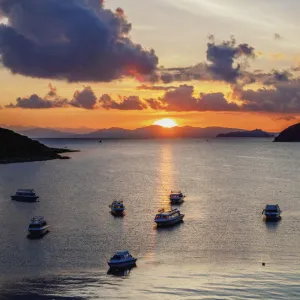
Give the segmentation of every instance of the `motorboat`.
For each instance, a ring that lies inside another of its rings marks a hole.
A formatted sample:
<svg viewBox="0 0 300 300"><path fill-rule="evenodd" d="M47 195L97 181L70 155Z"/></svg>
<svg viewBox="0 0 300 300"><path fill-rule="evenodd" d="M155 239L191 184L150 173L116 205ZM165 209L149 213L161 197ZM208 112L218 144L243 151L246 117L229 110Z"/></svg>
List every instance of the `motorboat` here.
<svg viewBox="0 0 300 300"><path fill-rule="evenodd" d="M179 204L183 202L185 197L185 195L180 191L171 191L170 195L169 197L172 203L175 204Z"/></svg>
<svg viewBox="0 0 300 300"><path fill-rule="evenodd" d="M37 201L39 197L36 194L34 190L35 189L18 189L14 196L13 194L10 199L23 202L35 202Z"/></svg>
<svg viewBox="0 0 300 300"><path fill-rule="evenodd" d="M119 250L121 251L117 251L114 255L108 262L109 267L112 269L127 269L135 266L136 264L137 258L135 258L126 250Z"/></svg>
<svg viewBox="0 0 300 300"><path fill-rule="evenodd" d="M156 215L154 221L157 225L159 227L165 227L169 226L174 225L182 221L184 217L184 214L180 213L180 212L177 208L169 211L165 211L164 209L160 209Z"/></svg>
<svg viewBox="0 0 300 300"><path fill-rule="evenodd" d="M123 215L125 210L125 205L124 207L123 201L113 201L111 205L108 206L111 208L111 213L114 215Z"/></svg>
<svg viewBox="0 0 300 300"><path fill-rule="evenodd" d="M266 221L277 221L281 219L281 211L278 204L274 205L275 204L267 204L265 208L262 213L263 214Z"/></svg>
<svg viewBox="0 0 300 300"><path fill-rule="evenodd" d="M28 229L29 235L29 237L36 238L44 236L49 231L49 227L50 227L45 220L43 216L36 216L31 219Z"/></svg>

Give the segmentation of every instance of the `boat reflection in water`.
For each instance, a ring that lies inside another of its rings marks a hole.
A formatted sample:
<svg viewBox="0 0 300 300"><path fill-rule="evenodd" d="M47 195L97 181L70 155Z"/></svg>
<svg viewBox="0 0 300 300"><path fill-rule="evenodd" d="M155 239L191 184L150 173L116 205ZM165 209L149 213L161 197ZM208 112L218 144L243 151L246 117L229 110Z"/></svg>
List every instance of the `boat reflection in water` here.
<svg viewBox="0 0 300 300"><path fill-rule="evenodd" d="M119 269L110 268L107 272L108 275L110 275L118 277L122 277L129 276L130 273L132 269L136 268L136 265L132 266L127 268Z"/></svg>

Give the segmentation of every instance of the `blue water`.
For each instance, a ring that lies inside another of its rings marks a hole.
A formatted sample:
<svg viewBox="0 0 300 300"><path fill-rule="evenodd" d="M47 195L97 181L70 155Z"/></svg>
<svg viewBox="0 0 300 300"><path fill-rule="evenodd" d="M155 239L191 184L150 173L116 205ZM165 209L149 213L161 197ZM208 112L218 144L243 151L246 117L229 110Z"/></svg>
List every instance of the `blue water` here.
<svg viewBox="0 0 300 300"><path fill-rule="evenodd" d="M268 139L213 139L208 142L203 139L185 140L108 140L100 144L93 140L45 140L46 145L80 149L81 153L71 153L72 159L5 165L0 165L0 224L2 229L0 237L0 299L7 299L157 299L300 299L299 275L300 184L300 144L277 144ZM177 187L188 194L185 202L179 207L185 215L184 223L169 229L156 230L153 220L156 212L160 207L169 208L168 193ZM124 274L107 274L107 260L117 249L128 249L138 258L137 267ZM40 240L27 240L26 229L30 218L35 215L44 215L51 227L51 232ZM40 202L31 204L10 201L10 195L18 188L34 188L40 197ZM266 224L262 219L261 212L267 202L278 203L283 211L282 220L277 223ZM114 218L109 212L108 205L114 200L123 200L127 211L125 218Z"/></svg>

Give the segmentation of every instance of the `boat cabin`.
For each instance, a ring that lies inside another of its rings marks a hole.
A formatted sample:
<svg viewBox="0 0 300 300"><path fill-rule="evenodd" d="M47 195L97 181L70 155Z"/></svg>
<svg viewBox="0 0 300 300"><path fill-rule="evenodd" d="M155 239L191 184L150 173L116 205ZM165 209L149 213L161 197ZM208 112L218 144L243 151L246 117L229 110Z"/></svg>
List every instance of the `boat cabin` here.
<svg viewBox="0 0 300 300"><path fill-rule="evenodd" d="M113 202L110 206L111 208L120 209L124 208L124 206L123 201L113 201Z"/></svg>
<svg viewBox="0 0 300 300"><path fill-rule="evenodd" d="M178 209L174 209L170 211L165 212L164 209L161 209L157 215L156 213L155 220L170 220L175 219L181 216L180 211Z"/></svg>
<svg viewBox="0 0 300 300"><path fill-rule="evenodd" d="M35 189L18 189L16 193L17 196L36 196L36 194L34 190Z"/></svg>
<svg viewBox="0 0 300 300"><path fill-rule="evenodd" d="M46 226L47 224L43 216L37 216L32 218L29 225L29 229L33 229L34 228L36 229Z"/></svg>
<svg viewBox="0 0 300 300"><path fill-rule="evenodd" d="M111 260L123 260L127 259L132 258L132 257L129 252L130 251L120 250L122 251L117 251L113 257L112 256Z"/></svg>
<svg viewBox="0 0 300 300"><path fill-rule="evenodd" d="M278 204L274 205L267 204L265 209L264 212L267 213L265 212L270 213L280 213L281 211Z"/></svg>
<svg viewBox="0 0 300 300"><path fill-rule="evenodd" d="M184 196L182 192L180 191L171 191L171 192L170 196L173 197L183 197Z"/></svg>

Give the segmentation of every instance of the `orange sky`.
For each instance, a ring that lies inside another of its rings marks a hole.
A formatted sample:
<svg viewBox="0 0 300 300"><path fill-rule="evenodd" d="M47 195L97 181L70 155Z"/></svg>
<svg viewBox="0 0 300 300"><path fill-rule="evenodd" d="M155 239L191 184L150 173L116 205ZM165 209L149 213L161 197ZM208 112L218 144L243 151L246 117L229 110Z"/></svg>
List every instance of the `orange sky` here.
<svg viewBox="0 0 300 300"><path fill-rule="evenodd" d="M102 110L87 111L82 109L71 109L51 109L43 111L18 109L8 110L10 109L0 111L0 116L1 124L24 126L51 127L52 128L76 128L81 127L96 128L102 128L119 127L131 129L151 125L156 121L163 118L171 118L176 121L179 126L187 126L202 127L215 126L235 128L248 129L262 128L269 131L276 132L281 130L295 122L295 120L287 121L281 120L277 120L278 115L268 115L261 113L228 113L222 112L170 113L149 111L121 111L109 112Z"/></svg>
<svg viewBox="0 0 300 300"><path fill-rule="evenodd" d="M179 126L189 126L202 127L215 126L246 129L250 129L261 128L265 130L277 132L296 122L295 120L286 121L277 119L283 115L279 114L253 113L241 112L175 112L155 111L150 109L141 111L132 111L106 110L102 108L94 110L87 110L75 108L59 108L55 109L0 109L0 124L58 128L72 128L85 127L97 129L102 128L119 127L131 129L150 125L159 119L168 117L173 119L177 122ZM16 95L28 96L32 94L33 90L39 95L43 96L47 93L49 82L56 86L58 92L61 96L71 98L75 90L83 88L83 84L70 84L58 81L51 81L43 79L32 79L17 75L11 75L8 71L1 71L3 85L1 91L1 104L5 105L16 100ZM141 83L132 79L125 79L125 80L109 83L101 83L92 85L94 91L97 97L104 93L108 93L114 96L121 95L129 96L136 94L143 98L158 97L162 95L162 91L135 90ZM197 82L193 81L187 83L195 86L195 93L223 92L225 95L231 92L230 85L211 82Z"/></svg>
<svg viewBox="0 0 300 300"><path fill-rule="evenodd" d="M108 9L114 9L120 5L124 8L133 27L130 37L134 42L139 43L146 48L154 48L159 60L159 66L171 67L190 66L206 60L206 54L207 36L212 33L216 35L219 41L228 40L233 33L239 43L246 43L255 47L257 58L251 62L251 70L259 69L269 73L271 69L288 70L299 63L300 51L300 42L293 38L299 34L296 29L300 22L297 15L291 9L289 17L282 15L282 11L288 7L289 0L273 7L269 6L271 0L262 0L261 4L266 10L258 10L252 1L244 1L228 0L225 5L223 0L183 1L163 1L154 0L147 4L140 2L111 0L106 3ZM290 125L297 122L298 114L293 114L289 120L283 119L290 114L235 112L177 112L155 111L151 109L136 111L106 110L102 108L93 110L72 107L64 108L38 109L4 108L10 103L15 104L18 97L27 97L33 94L43 97L48 91L49 82L56 87L59 95L71 99L76 90L80 90L85 86L90 86L98 98L104 94L108 94L116 99L120 96L128 96L137 95L142 99L163 97L164 91L136 90L142 83L137 80L126 78L107 83L68 83L64 81L32 78L19 75L12 75L8 69L1 67L0 72L1 95L0 100L0 124L60 128L71 128L86 127L95 129L99 128L120 127L131 129L149 125L162 118L172 118L181 126L189 125L202 127L215 126L246 129L260 128L265 130L277 132ZM227 99L237 101L237 99L230 99L231 88L229 84L212 81L189 81L168 84L174 86L185 84L194 86L196 95L203 93L224 93ZM276 32L280 33L276 41L273 37ZM156 17L155 23L153 19L153 13Z"/></svg>

